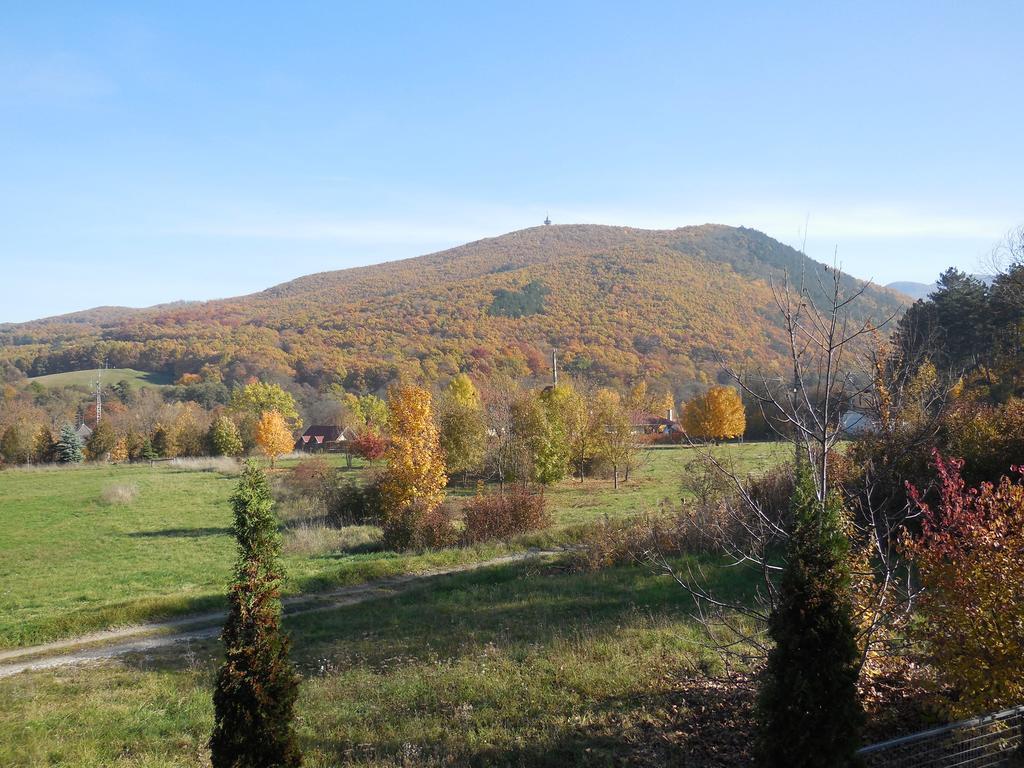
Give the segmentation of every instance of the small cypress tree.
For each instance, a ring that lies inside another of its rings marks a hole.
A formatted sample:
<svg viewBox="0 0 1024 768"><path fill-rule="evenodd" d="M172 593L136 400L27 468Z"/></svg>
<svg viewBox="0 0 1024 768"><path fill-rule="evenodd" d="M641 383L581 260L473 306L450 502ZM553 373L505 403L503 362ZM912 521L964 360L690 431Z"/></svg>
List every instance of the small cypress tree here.
<svg viewBox="0 0 1024 768"><path fill-rule="evenodd" d="M151 440L147 437L143 442L140 453L142 458L149 461L153 461L159 458L159 454L154 447Z"/></svg>
<svg viewBox="0 0 1024 768"><path fill-rule="evenodd" d="M83 447L83 442L73 427L69 424L66 424L61 428L59 437L55 447L55 456L60 463L78 463L82 462L84 458Z"/></svg>
<svg viewBox="0 0 1024 768"><path fill-rule="evenodd" d="M775 643L764 671L758 703L758 764L766 768L846 768L859 765L855 752L859 746L863 715L856 689L859 656L852 613L847 541L840 498L834 493L821 503L808 467L797 468L797 482L793 497L786 565L781 579L779 600L769 619L769 632Z"/></svg>
<svg viewBox="0 0 1024 768"><path fill-rule="evenodd" d="M245 465L239 485L231 498L234 512L233 532L239 545L235 577L229 593L230 610L222 635L227 658L218 673L214 695L215 723L209 744L213 768L290 768L301 765L302 759L292 721L299 680L288 658L289 641L281 628L280 584L283 576L279 563L280 539L272 509L272 498L265 473L252 460Z"/></svg>

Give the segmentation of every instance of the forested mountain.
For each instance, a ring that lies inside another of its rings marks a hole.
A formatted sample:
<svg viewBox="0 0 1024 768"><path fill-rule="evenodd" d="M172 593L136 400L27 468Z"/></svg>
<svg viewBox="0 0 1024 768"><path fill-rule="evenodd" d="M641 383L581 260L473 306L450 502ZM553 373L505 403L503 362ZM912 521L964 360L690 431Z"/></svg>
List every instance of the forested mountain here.
<svg viewBox="0 0 1024 768"><path fill-rule="evenodd" d="M825 267L755 230L709 225L657 231L594 225L537 226L408 260L310 275L249 296L215 301L171 304L147 309L103 308L20 324L0 325L0 362L29 376L92 367L106 359L110 365L180 375L185 372L221 377L229 383L255 375L271 379L291 379L320 389L336 382L354 390L376 390L403 373L433 381L463 370L482 374L502 369L518 376L545 372L550 348L556 347L566 368L602 380L628 380L641 374L681 386L708 381L718 373L717 356L745 369L773 369L780 363L785 341L767 278L787 272L812 284ZM900 309L901 297L888 289L871 287L857 305L858 311L881 319Z"/></svg>

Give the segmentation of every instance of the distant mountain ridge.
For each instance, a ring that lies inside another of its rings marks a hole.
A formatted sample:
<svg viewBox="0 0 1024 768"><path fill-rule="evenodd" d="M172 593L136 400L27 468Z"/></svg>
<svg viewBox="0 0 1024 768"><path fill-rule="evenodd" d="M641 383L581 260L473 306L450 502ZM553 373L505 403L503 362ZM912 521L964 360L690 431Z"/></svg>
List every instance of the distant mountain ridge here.
<svg viewBox="0 0 1024 768"><path fill-rule="evenodd" d="M885 287L905 295L915 300L928 298L929 295L938 289L938 282L927 283L923 283L911 281L898 281L887 284ZM992 282L995 276L987 274L972 274L971 276L983 282L989 286Z"/></svg>
<svg viewBox="0 0 1024 768"><path fill-rule="evenodd" d="M928 295L936 290L937 284L933 282L929 284L911 281L898 281L887 284L886 287L903 294L915 300L927 298Z"/></svg>
<svg viewBox="0 0 1024 768"><path fill-rule="evenodd" d="M552 225L526 229L410 259L305 276L247 296L142 309L106 308L0 327L0 358L33 375L90 367L106 357L111 365L172 374L217 369L230 382L252 375L297 381L319 389L333 383L360 390L379 388L402 374L435 381L463 370L485 374L503 370L513 375L543 374L551 347L557 348L567 369L607 380L627 380L640 375L681 383L713 380L721 359L745 369L775 369L782 361L786 343L768 280L800 275L811 284L827 267L755 230L711 224L659 231L595 225ZM905 300L886 288L870 286L858 306L859 313L882 318L897 312ZM517 316L493 309L499 298L510 306L527 306L529 311Z"/></svg>

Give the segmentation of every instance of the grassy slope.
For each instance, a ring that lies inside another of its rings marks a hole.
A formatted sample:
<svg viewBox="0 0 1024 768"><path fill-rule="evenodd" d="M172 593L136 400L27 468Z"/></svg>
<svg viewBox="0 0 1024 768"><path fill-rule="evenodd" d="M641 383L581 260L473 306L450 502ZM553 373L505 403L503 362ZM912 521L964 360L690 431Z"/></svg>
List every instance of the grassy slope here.
<svg viewBox="0 0 1024 768"><path fill-rule="evenodd" d="M159 387L172 384L171 378L166 374L146 372L128 368L112 368L104 371L102 375L104 384L111 384L126 380L132 386L137 388L144 386ZM36 383L48 387L55 387L78 386L91 387L95 385L97 372L94 368L88 370L51 374L29 378L28 383Z"/></svg>
<svg viewBox="0 0 1024 768"><path fill-rule="evenodd" d="M32 644L97 629L220 606L234 557L228 501L235 480L216 473L177 470L167 466L136 466L0 472L0 515L0 584L0 647ZM575 528L604 515L621 515L655 508L662 498L679 498L679 473L691 449L653 450L631 484L615 492L607 480L567 481L549 492L556 523L552 532L525 538L512 547L570 539ZM507 545L489 545L466 550L449 550L418 555L399 555L387 552L334 552L286 555L289 592L307 591L445 564L488 558L508 549ZM720 456L733 457L740 471L751 471L787 454L782 446L761 444L719 446ZM104 488L121 482L137 485L139 496L129 506L111 506L100 500Z"/></svg>
<svg viewBox="0 0 1024 768"><path fill-rule="evenodd" d="M298 727L309 765L612 765L660 750L653 765L680 759L650 734L677 715L664 694L682 677L704 674L718 663L698 644L696 630L685 614L686 596L667 579L638 568L621 568L590 575L519 565L439 579L407 595L292 620L293 657L305 675L298 710ZM207 764L204 746L212 721L210 694L219 652L216 642L194 645L188 654L137 657L98 666L23 674L0 682L0 764L14 766L56 765L187 766Z"/></svg>

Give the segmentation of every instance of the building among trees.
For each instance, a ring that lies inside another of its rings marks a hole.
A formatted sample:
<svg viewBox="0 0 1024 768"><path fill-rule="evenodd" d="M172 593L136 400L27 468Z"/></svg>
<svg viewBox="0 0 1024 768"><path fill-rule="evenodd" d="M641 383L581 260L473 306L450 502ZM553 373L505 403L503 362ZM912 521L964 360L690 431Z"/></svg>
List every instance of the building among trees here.
<svg viewBox="0 0 1024 768"><path fill-rule="evenodd" d="M681 428L680 423L673 418L673 412L670 408L664 417L652 413L642 412L634 414L632 421L632 432L636 435L665 435L680 432Z"/></svg>
<svg viewBox="0 0 1024 768"><path fill-rule="evenodd" d="M311 425L298 439L295 444L295 451L316 452L342 452L347 450L351 442L356 436L350 428L330 425Z"/></svg>

